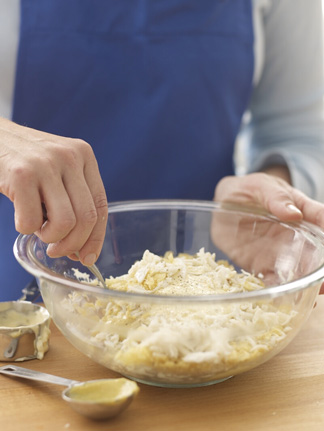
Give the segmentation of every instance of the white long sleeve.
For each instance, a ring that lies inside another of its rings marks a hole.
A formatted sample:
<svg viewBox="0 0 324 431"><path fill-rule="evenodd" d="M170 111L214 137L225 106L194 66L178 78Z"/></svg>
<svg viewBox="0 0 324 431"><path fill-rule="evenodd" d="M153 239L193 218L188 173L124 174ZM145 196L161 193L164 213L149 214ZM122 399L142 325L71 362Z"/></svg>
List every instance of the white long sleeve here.
<svg viewBox="0 0 324 431"><path fill-rule="evenodd" d="M259 35L258 40L263 42L262 71L255 86L250 106L251 120L248 126L247 168L247 172L257 171L271 164L282 163L287 165L291 174L293 185L312 197L324 202L324 107L323 103L324 87L323 62L323 28L322 5L320 0L272 0L265 10L263 17L263 35Z"/></svg>
<svg viewBox="0 0 324 431"><path fill-rule="evenodd" d="M19 20L20 0L0 0L0 116L2 117L11 118L12 107L13 101L16 60L18 47L19 33Z"/></svg>

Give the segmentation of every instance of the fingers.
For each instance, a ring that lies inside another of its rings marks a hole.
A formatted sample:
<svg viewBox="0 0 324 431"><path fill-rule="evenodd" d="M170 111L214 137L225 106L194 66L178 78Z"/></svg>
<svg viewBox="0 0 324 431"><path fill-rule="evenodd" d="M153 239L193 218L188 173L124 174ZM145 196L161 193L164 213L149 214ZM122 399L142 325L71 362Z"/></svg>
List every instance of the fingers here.
<svg viewBox="0 0 324 431"><path fill-rule="evenodd" d="M84 157L85 163L83 169L73 170L68 170L63 177L63 181L66 196L68 196L73 212L75 222L70 230L63 238L49 246L47 252L49 256L56 257L67 255L75 259L74 253L78 251L84 264L89 265L93 264L99 256L103 243L106 227L108 212L108 208L106 194L92 150L88 148L85 152ZM48 212L48 220L42 229L41 236L48 234L48 230L57 231L57 222L59 214L55 205L55 199L51 193L50 208ZM66 217L67 227L69 226L70 219L68 211L65 212Z"/></svg>
<svg viewBox="0 0 324 431"><path fill-rule="evenodd" d="M284 221L298 221L303 219L303 213L298 204L293 188L288 185L289 184L284 184L280 181L275 179L272 182L271 188L263 191L263 200L265 208L280 219ZM270 176L270 182L272 179ZM271 193L268 195L265 193Z"/></svg>
<svg viewBox="0 0 324 431"><path fill-rule="evenodd" d="M19 179L15 176L15 181L12 181L12 189L15 190L13 200L15 211L15 226L17 231L24 234L31 234L40 229L43 223L43 218L40 195L37 185L33 184L32 177L31 179L26 171L22 176L20 174Z"/></svg>
<svg viewBox="0 0 324 431"><path fill-rule="evenodd" d="M297 203L297 204L301 210L302 211L304 220L311 223L316 225L323 229L324 229L324 205L321 203L317 201L311 199L305 196L303 196Z"/></svg>
<svg viewBox="0 0 324 431"><path fill-rule="evenodd" d="M48 183L42 185L41 193L46 211L46 219L40 228L35 232L40 238L43 241L50 244L55 244L67 237L75 226L77 221L75 213L69 196L61 179L57 183L52 179Z"/></svg>
<svg viewBox="0 0 324 431"><path fill-rule="evenodd" d="M277 179L274 180L272 186L272 193L270 198L268 201L267 209L283 221L298 221L302 219L308 222L316 225L324 229L324 205L321 203L310 198L288 184Z"/></svg>
<svg viewBox="0 0 324 431"><path fill-rule="evenodd" d="M232 176L223 178L215 189L215 200L223 202L231 202L243 204L252 204L260 206L284 221L297 221L304 220L324 228L324 204L311 199L298 190L293 187L284 180L264 173L257 173L239 177Z"/></svg>
<svg viewBox="0 0 324 431"><path fill-rule="evenodd" d="M69 198L66 193L61 180L57 175L53 175L49 172L45 173L46 169L38 168L31 169L27 165L23 169L19 168L15 170L11 180L12 198L15 209L15 224L17 231L26 234L37 232L42 239L46 242L58 241L70 232L75 222L73 211ZM44 223L44 218L42 205L43 199L42 188L50 190L47 209L52 218L55 218L55 228L51 229L47 222ZM55 212L55 217L52 216Z"/></svg>
<svg viewBox="0 0 324 431"><path fill-rule="evenodd" d="M108 206L106 193L98 169L88 163L85 168L85 176L90 192L93 197L93 200L97 216L96 222L88 239L80 250L80 260L86 265L91 265L95 262L101 251L105 235L108 217Z"/></svg>
<svg viewBox="0 0 324 431"><path fill-rule="evenodd" d="M50 244L48 248L48 254L52 257L58 257L80 251L81 260L90 265L96 260L101 250L104 238L108 213L108 208L106 195L94 154L89 144L83 141L52 135L6 122L7 130L3 131L4 139L0 143L0 192L7 196L13 203L15 208L15 223L17 231L24 234L35 233L45 242ZM44 204L46 211L46 220L44 221L42 208Z"/></svg>

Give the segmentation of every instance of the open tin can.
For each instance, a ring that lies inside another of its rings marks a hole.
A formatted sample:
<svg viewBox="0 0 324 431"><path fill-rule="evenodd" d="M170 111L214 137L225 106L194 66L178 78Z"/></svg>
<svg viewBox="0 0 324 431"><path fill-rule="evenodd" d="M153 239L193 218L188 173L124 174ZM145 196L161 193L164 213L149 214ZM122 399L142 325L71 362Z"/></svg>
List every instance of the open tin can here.
<svg viewBox="0 0 324 431"><path fill-rule="evenodd" d="M51 319L47 310L40 305L27 301L11 301L7 302L0 302L0 361L21 361L33 359L42 359L49 348L49 341L50 331L49 327Z"/></svg>

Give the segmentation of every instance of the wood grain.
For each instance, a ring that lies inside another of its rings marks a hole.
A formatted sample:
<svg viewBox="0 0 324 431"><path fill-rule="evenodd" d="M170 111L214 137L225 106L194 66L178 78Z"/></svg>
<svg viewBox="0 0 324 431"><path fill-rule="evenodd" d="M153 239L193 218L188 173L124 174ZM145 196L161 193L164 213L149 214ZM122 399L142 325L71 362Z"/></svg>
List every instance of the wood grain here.
<svg viewBox="0 0 324 431"><path fill-rule="evenodd" d="M14 379L0 374L0 429L8 431L52 431L67 430L72 431L95 430L170 431L212 430L231 431L259 430L264 431L324 431L324 295L319 297L317 306L313 311L305 327L287 348L273 359L255 369L213 386L191 389L167 389L140 385L140 393L130 407L117 418L103 422L95 422L84 418L73 411L61 398L62 387L19 379ZM24 367L59 375L63 377L79 380L113 377L118 375L97 364L79 352L65 340L53 324L50 348L43 361L34 360L18 364Z"/></svg>

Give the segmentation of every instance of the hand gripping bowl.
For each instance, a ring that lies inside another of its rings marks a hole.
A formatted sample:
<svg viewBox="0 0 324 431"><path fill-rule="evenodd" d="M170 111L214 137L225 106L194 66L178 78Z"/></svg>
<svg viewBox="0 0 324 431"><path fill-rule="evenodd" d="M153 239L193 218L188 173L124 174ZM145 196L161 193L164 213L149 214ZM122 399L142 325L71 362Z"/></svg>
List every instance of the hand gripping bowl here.
<svg viewBox="0 0 324 431"><path fill-rule="evenodd" d="M75 347L95 361L125 376L146 384L170 387L192 387L212 384L253 368L269 360L291 342L311 313L324 276L324 235L321 230L307 223L284 223L258 209L200 201L162 201L119 202L110 204L109 222L102 252L97 264L109 284L107 290L95 284L91 274L84 274L85 268L68 258L52 259L46 255L46 245L33 235L19 235L14 246L14 253L20 264L37 278L44 302L58 328ZM133 278L127 281L121 276L127 273L134 263L141 260L146 249L144 262L133 270ZM190 268L189 290L180 289L177 284L189 274ZM212 287L207 284L211 280L215 281ZM199 256L199 263L191 256ZM171 284L172 276L177 281ZM236 289L237 279L240 289Z"/></svg>

